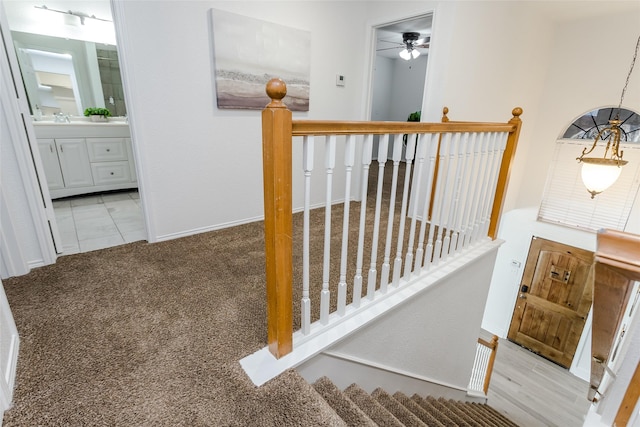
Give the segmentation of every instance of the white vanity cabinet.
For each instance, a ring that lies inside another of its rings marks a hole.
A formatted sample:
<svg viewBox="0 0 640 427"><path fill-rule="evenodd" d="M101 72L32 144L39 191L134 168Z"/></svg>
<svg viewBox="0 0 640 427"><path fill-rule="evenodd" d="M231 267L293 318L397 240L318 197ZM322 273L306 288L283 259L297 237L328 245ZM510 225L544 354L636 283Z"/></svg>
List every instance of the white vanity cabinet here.
<svg viewBox="0 0 640 427"><path fill-rule="evenodd" d="M94 184L90 166L87 148L83 138L55 139L60 166L65 186L65 188L82 187L90 187Z"/></svg>
<svg viewBox="0 0 640 427"><path fill-rule="evenodd" d="M56 148L55 140L51 138L52 139L38 139L38 146L44 169L49 190L58 190L64 188L64 183L58 156L57 146Z"/></svg>
<svg viewBox="0 0 640 427"><path fill-rule="evenodd" d="M112 190L136 188L137 184L130 139L127 126L105 124L99 125L77 124L61 124L37 125L35 127L40 152L50 193L53 199L63 197Z"/></svg>

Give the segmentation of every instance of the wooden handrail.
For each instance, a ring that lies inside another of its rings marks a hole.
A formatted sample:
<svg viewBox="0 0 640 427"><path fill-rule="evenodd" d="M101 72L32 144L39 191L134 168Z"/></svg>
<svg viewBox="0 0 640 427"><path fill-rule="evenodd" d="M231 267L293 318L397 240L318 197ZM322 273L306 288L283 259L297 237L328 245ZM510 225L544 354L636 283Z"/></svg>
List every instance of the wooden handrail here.
<svg viewBox="0 0 640 427"><path fill-rule="evenodd" d="M485 395L488 393L489 387L494 365L497 352L498 344L498 336L494 335L493 336L490 342L478 337L478 343L492 350L488 362L487 369L483 386L483 391Z"/></svg>
<svg viewBox="0 0 640 427"><path fill-rule="evenodd" d="M600 230L597 237L597 249L594 256L595 273L594 278L594 292L592 314L592 359L590 381L589 399L594 401L604 374L616 333L619 327L632 290L632 282L640 279L640 235L610 230Z"/></svg>
<svg viewBox="0 0 640 427"><path fill-rule="evenodd" d="M627 425L632 415L636 405L640 397L640 362L637 366L631 379L615 418L614 425L621 427Z"/></svg>
<svg viewBox="0 0 640 427"><path fill-rule="evenodd" d="M512 164L514 158L518 140L522 124L520 117L523 111L520 107L512 110L513 118L508 122L516 128L509 133L499 172L497 185L491 215L490 223L487 235L493 239L497 238L497 231L503 207Z"/></svg>
<svg viewBox="0 0 640 427"><path fill-rule="evenodd" d="M453 133L476 132L514 132L518 129L517 125L508 123L481 123L477 122L469 123L440 123L406 122L364 121L324 121L292 120L292 136L319 135L347 135L380 134L442 133L449 132Z"/></svg>

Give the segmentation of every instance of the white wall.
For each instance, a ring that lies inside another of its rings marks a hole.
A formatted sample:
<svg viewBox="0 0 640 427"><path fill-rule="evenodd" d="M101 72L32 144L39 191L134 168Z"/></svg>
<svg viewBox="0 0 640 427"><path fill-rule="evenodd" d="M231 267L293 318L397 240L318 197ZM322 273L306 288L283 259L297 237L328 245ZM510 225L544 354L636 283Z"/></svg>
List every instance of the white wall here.
<svg viewBox="0 0 640 427"><path fill-rule="evenodd" d="M480 323L497 250L493 249L475 260L468 266L452 274L381 318L371 322L345 340L330 348L329 353L355 360L362 364L403 373L408 376L428 380L460 390L467 390L475 356L475 350L480 331ZM332 378L337 385L343 388L354 382L370 390L376 387L375 382L378 378L354 378L343 372L343 378ZM331 377L331 372L326 374Z"/></svg>
<svg viewBox="0 0 640 427"><path fill-rule="evenodd" d="M359 119L364 70L364 49L354 49L349 41L362 39L364 24L363 4L359 2L326 3L322 2L261 2L127 1L115 3L116 24L120 26L120 57L128 84L127 103L136 150L143 203L150 216L150 238L159 240L258 219L262 214L262 164L260 111L220 110L216 107L209 10L213 7L308 31L311 35L311 71L310 112L296 113L293 117L321 119L332 118ZM345 75L346 87L335 87L335 74ZM294 160L300 157L300 144L295 144Z"/></svg>
<svg viewBox="0 0 640 427"><path fill-rule="evenodd" d="M430 50L427 98L423 106L427 118L439 121L443 104L450 107L452 120L507 120L513 107L523 106L527 123L531 123L546 68L547 31L544 17L535 15L525 6L499 2L265 2L115 1L115 19L118 28L120 56L128 83L128 102L143 200L150 219L150 238L159 240L256 219L262 215L260 124L258 111L218 110L215 105L211 43L208 11L213 7L311 31L311 105L309 113L295 116L317 119L359 119L366 116L368 95L367 87L373 55L367 48L372 36L371 26L430 12L435 9L433 46ZM335 87L337 73L346 75L346 87ZM363 49L353 49L352 40L362 40ZM524 130L523 145L528 140ZM340 187L338 175L335 186Z"/></svg>
<svg viewBox="0 0 640 427"><path fill-rule="evenodd" d="M534 235L594 252L596 245L596 234L535 221L546 179L547 167L552 156L556 139L575 118L596 107L616 105L628 70L637 38L637 23L640 16L640 5L634 13L617 13L613 15L584 18L577 21L564 21L556 23L550 30L554 43L548 46L551 60L540 96L540 105L532 113L538 117L533 126L528 120L527 109L523 117L523 131L529 128L528 139L522 139L510 183L510 194L516 196L515 205L520 208L504 213L499 230L499 237L507 241L499 253L483 322L484 328L502 337L506 338L531 238ZM587 323L583 332L571 371L583 378L588 378L590 358L590 329ZM589 39L589 50L601 53L610 49L619 61L607 67L595 67L585 63L583 50L576 48ZM629 84L624 105L640 112L640 74L636 70ZM640 200L636 200L626 232L640 233ZM617 24L605 31L600 24L603 20ZM520 263L520 268L513 268L512 260Z"/></svg>
<svg viewBox="0 0 640 427"><path fill-rule="evenodd" d="M392 92L390 100L390 115L388 120L399 121L406 121L409 115L414 112L421 110L423 101L423 94L425 82L428 55L424 54L417 58L407 61L399 59L393 61L393 83Z"/></svg>

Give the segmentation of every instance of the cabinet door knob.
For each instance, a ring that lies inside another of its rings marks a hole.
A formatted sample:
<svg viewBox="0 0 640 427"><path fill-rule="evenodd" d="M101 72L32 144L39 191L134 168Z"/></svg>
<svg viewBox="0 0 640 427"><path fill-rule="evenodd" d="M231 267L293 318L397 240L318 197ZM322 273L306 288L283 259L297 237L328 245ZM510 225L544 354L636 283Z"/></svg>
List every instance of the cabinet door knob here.
<svg viewBox="0 0 640 427"><path fill-rule="evenodd" d="M110 152L110 149L108 148L105 150L108 152Z"/></svg>
<svg viewBox="0 0 640 427"><path fill-rule="evenodd" d="M114 175L114 172L110 172L110 175Z"/></svg>

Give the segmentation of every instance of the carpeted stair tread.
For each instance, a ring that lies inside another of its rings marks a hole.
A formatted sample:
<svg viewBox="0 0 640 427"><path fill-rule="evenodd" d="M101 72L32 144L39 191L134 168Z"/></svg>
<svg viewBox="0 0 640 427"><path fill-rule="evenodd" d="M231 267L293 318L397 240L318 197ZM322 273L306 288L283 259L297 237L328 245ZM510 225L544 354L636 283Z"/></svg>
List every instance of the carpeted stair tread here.
<svg viewBox="0 0 640 427"><path fill-rule="evenodd" d="M448 415L441 411L436 407L419 395L415 394L410 398L419 405L446 427L457 427L457 425Z"/></svg>
<svg viewBox="0 0 640 427"><path fill-rule="evenodd" d="M486 413L492 414L494 418L499 420L508 427L520 427L503 414L498 411L494 408L488 405L484 405L477 403L473 403L474 406L479 408Z"/></svg>
<svg viewBox="0 0 640 427"><path fill-rule="evenodd" d="M489 417L484 416L482 413L476 411L470 404L470 402L457 402L452 400L448 400L450 405L456 405L459 411L463 412L467 418L472 420L480 427L503 427L501 424L497 424Z"/></svg>
<svg viewBox="0 0 640 427"><path fill-rule="evenodd" d="M501 419L491 412L485 411L484 408L488 405L477 405L474 403L469 403L465 405L463 409L474 415L477 420L482 420L487 427L513 427L506 423L507 420Z"/></svg>
<svg viewBox="0 0 640 427"><path fill-rule="evenodd" d="M334 384L331 380L326 377L322 377L313 384L314 389L318 392L345 422L350 426L377 427L377 424L372 420Z"/></svg>
<svg viewBox="0 0 640 427"><path fill-rule="evenodd" d="M377 388L370 394L355 383L351 385L343 392L327 377L322 377L312 385L315 390L348 426L359 426L426 427L519 427L489 405L472 402L458 401L442 397L438 398L428 396L424 398L415 393L411 398L398 390L392 395L381 388Z"/></svg>
<svg viewBox="0 0 640 427"><path fill-rule="evenodd" d="M436 408L444 413L458 426L465 427L474 427L458 414L457 410L446 405L440 402L433 397L428 396L423 399L430 403Z"/></svg>
<svg viewBox="0 0 640 427"><path fill-rule="evenodd" d="M431 427L444 427L445 425L439 421L421 406L403 393L401 392L396 392L393 396L394 398L408 409L415 415L419 418L426 424Z"/></svg>
<svg viewBox="0 0 640 427"><path fill-rule="evenodd" d="M384 427L403 427L403 424L383 406L360 387L356 384L351 384L344 392L350 400L357 404L361 410L379 426Z"/></svg>
<svg viewBox="0 0 640 427"><path fill-rule="evenodd" d="M371 395L375 399L398 419L405 427L426 427L426 424L416 416L408 409L381 388L377 388Z"/></svg>
<svg viewBox="0 0 640 427"><path fill-rule="evenodd" d="M462 408L466 405L464 402L455 401L450 399L441 398L437 398L437 402L446 407L458 416L460 420L462 420L468 424L472 427L486 427L481 421L477 420L466 411Z"/></svg>

